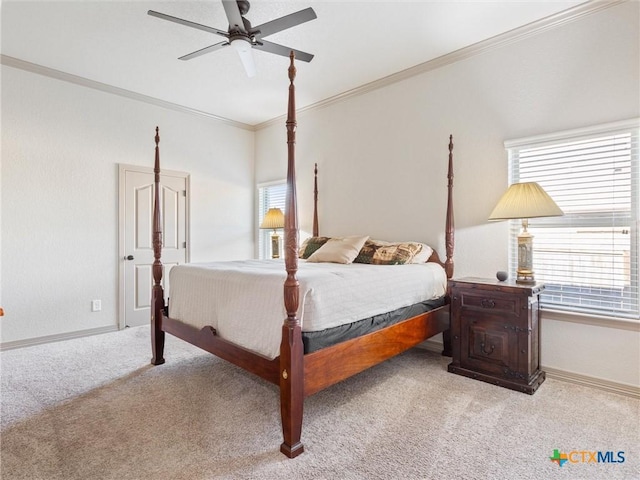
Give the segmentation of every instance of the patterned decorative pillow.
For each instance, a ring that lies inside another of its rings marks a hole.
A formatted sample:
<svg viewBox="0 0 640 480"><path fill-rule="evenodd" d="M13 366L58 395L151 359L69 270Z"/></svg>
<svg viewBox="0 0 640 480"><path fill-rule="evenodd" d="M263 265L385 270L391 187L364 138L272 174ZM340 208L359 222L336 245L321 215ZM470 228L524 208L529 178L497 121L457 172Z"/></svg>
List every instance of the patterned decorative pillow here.
<svg viewBox="0 0 640 480"><path fill-rule="evenodd" d="M368 240L364 245L355 259L353 263L361 263L379 265L393 265L413 263L413 259L417 257L424 258L425 251L424 247L430 248L423 244L414 242L403 242L393 243L377 240Z"/></svg>
<svg viewBox="0 0 640 480"><path fill-rule="evenodd" d="M333 263L348 264L352 263L361 250L366 241L369 239L369 236L350 236L348 237L331 238L311 255L307 260L309 262L328 262Z"/></svg>
<svg viewBox="0 0 640 480"><path fill-rule="evenodd" d="M323 237L319 236L317 237L311 237L306 239L302 244L299 249L299 258L306 259L327 242L331 237Z"/></svg>

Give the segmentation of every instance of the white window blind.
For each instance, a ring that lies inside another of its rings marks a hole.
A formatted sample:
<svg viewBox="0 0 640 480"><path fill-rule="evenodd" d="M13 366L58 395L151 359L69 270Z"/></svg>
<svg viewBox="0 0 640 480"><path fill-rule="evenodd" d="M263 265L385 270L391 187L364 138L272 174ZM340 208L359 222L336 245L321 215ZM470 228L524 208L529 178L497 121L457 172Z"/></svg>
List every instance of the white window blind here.
<svg viewBox="0 0 640 480"><path fill-rule="evenodd" d="M286 189L286 182L282 181L276 183L264 184L258 185L258 216L257 220L258 234L258 258L263 259L271 258L271 247L270 238L272 231L268 230L258 229L262 222L267 211L271 208L280 208L284 213L285 209Z"/></svg>
<svg viewBox="0 0 640 480"><path fill-rule="evenodd" d="M541 299L542 307L600 315L639 319L638 284L638 221L639 203L638 120L561 134L507 143L510 165L511 183L537 181L566 213L561 217L529 219L529 232L534 235L533 251L534 271L537 280L547 284ZM510 259L511 271L517 264L517 238L521 223L514 221L511 228Z"/></svg>

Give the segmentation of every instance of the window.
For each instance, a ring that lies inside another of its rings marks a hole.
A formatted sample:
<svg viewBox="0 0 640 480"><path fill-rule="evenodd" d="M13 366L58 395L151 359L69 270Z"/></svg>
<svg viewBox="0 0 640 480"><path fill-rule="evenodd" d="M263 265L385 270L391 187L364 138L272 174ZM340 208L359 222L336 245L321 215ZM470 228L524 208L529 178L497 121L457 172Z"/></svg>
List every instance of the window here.
<svg viewBox="0 0 640 480"><path fill-rule="evenodd" d="M286 187L286 182L282 181L273 183L264 184L258 185L258 214L256 227L259 227L262 222L265 215L269 208L280 208L284 213L285 209ZM265 259L271 258L271 245L270 238L272 231L258 228L258 259ZM282 249L282 242L280 242L281 247Z"/></svg>
<svg viewBox="0 0 640 480"><path fill-rule="evenodd" d="M638 319L640 313L638 297L638 262L639 170L638 152L639 120L632 120L598 127L504 143L509 153L510 179L512 183L537 181L565 212L563 217L529 219L529 231L534 237L533 260L536 279L547 284L540 301L544 308L572 311L599 315ZM517 247L516 238L520 229L520 222L513 221L511 226L510 267L513 272L517 263Z"/></svg>

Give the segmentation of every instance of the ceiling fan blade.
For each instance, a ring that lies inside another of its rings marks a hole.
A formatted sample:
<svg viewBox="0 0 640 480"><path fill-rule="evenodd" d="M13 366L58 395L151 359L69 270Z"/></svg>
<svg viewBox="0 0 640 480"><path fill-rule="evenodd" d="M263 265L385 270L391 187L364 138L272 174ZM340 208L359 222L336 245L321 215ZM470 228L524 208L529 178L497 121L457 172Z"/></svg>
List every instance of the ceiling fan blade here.
<svg viewBox="0 0 640 480"><path fill-rule="evenodd" d="M246 31L241 13L236 0L222 0L226 15L229 22L229 30L237 29L238 30L246 33Z"/></svg>
<svg viewBox="0 0 640 480"><path fill-rule="evenodd" d="M189 54L179 57L179 60L189 60L200 56L217 50L223 47L230 45L230 42L224 41L219 43L200 49Z"/></svg>
<svg viewBox="0 0 640 480"><path fill-rule="evenodd" d="M211 27L203 25L193 22L151 10L148 10L148 15L152 16L190 27L201 30L211 33L217 34L228 38L229 36L227 32Z"/></svg>
<svg viewBox="0 0 640 480"><path fill-rule="evenodd" d="M288 15L287 15L252 28L252 31L257 31L261 32L257 36L260 38L264 37L312 20L318 18L313 8L310 7Z"/></svg>
<svg viewBox="0 0 640 480"><path fill-rule="evenodd" d="M282 56L289 57L291 51L295 52L295 58L302 61L309 62L313 59L314 55L278 44L264 40L260 40L260 44L254 44L253 48L271 53L277 54Z"/></svg>
<svg viewBox="0 0 640 480"><path fill-rule="evenodd" d="M252 45L249 41L242 39L235 39L231 41L231 44L236 50L244 67L246 73L248 77L254 77L256 74L256 69L254 60L252 52Z"/></svg>

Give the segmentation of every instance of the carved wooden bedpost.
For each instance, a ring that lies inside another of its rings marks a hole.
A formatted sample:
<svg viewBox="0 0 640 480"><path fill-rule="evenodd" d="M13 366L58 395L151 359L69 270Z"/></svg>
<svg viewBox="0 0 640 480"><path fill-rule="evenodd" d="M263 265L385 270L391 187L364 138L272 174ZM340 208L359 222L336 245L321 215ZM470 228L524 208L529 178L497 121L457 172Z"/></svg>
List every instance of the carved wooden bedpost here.
<svg viewBox="0 0 640 480"><path fill-rule="evenodd" d="M295 167L295 135L296 123L294 78L296 73L294 62L294 52L290 53L290 66L288 72L290 81L288 111L286 123L288 151L287 186L285 213L285 261L287 276L284 285L284 302L287 315L283 325L280 353L280 382L281 412L284 440L281 446L281 451L291 459L302 453L304 449L300 441L302 424L304 392L304 365L301 326L297 314L299 303L299 283L296 277L298 266L298 228Z"/></svg>
<svg viewBox="0 0 640 480"><path fill-rule="evenodd" d="M318 172L317 163L315 163L314 170L314 203L313 226L313 236L319 236L318 215L318 189L317 176Z"/></svg>
<svg viewBox="0 0 640 480"><path fill-rule="evenodd" d="M446 217L445 234L446 260L444 266L448 280L453 277L454 267L453 257L454 245L454 235L455 229L454 225L453 202L453 136L450 134L449 141L448 176L448 191ZM443 356L452 356L451 330L448 329L443 332Z"/></svg>
<svg viewBox="0 0 640 480"><path fill-rule="evenodd" d="M453 137L451 134L449 140L448 176L447 174L448 182L447 213L446 219L445 232L446 260L445 263L445 270L447 274L447 278L451 278L453 276L454 266L453 258L454 246L454 231L453 196L453 146Z"/></svg>
<svg viewBox="0 0 640 480"><path fill-rule="evenodd" d="M154 284L152 289L151 308L151 328L152 358L151 363L155 365L163 364L165 362L163 355L165 336L161 323L164 306L164 295L163 288L161 284L163 269L162 264L160 260L162 247L162 226L160 206L160 187L159 128L156 126L155 144L154 184L155 186L155 191L153 213L153 239L154 261L152 269Z"/></svg>

